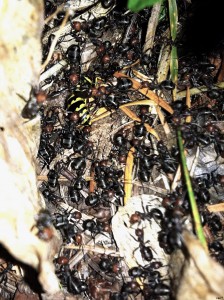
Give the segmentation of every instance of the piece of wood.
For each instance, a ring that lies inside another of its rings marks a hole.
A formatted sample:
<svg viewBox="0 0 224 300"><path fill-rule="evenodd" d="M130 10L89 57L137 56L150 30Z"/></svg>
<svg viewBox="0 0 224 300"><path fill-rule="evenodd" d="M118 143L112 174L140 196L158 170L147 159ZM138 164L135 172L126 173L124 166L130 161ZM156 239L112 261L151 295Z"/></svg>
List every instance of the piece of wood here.
<svg viewBox="0 0 224 300"><path fill-rule="evenodd" d="M33 267L39 274L39 281L45 291L51 294L59 290L58 280L54 272L54 267L52 261L53 257L58 250L59 244L56 232L53 238L47 242L39 239L34 230L36 221L35 218L43 205L39 196L35 168L35 164L40 134L40 122L38 118L28 122L21 115L21 111L25 103L18 94L28 99L31 88L31 86L37 86L40 68L41 58L41 46L40 42L43 19L43 4L41 0L26 0L20 1L8 0L4 0L0 4L1 7L0 12L1 21L0 30L0 54L1 58L0 75L0 124L1 128L0 133L0 188L1 192L0 203L0 242L9 253L19 261Z"/></svg>

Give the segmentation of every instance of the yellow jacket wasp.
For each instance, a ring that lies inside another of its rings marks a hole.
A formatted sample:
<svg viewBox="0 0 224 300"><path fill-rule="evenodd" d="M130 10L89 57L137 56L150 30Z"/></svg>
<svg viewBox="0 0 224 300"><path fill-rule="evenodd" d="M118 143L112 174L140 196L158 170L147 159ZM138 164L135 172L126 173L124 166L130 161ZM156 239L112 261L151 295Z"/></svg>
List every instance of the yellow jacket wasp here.
<svg viewBox="0 0 224 300"><path fill-rule="evenodd" d="M79 123L82 125L90 125L90 116L89 111L87 106L88 98L88 92L86 91L74 91L74 93L66 100L65 104L65 108L68 112L75 113L73 112L78 112L79 116Z"/></svg>

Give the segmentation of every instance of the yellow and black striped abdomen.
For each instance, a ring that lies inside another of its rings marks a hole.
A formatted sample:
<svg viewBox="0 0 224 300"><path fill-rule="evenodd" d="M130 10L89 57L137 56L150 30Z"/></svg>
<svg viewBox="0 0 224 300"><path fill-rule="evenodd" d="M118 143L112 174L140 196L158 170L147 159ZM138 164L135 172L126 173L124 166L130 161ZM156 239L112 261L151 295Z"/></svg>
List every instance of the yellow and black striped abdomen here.
<svg viewBox="0 0 224 300"><path fill-rule="evenodd" d="M79 91L75 91L66 101L65 105L65 109L69 112L78 112L79 114L80 119L79 123L83 125L90 125L90 117L87 105L88 98L86 92Z"/></svg>

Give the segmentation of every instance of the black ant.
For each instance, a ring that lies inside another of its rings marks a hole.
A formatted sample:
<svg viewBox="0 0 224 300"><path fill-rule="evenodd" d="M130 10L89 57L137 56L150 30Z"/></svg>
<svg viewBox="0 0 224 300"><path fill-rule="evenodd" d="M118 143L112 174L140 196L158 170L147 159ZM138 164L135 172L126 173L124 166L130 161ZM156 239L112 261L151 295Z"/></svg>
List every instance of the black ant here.
<svg viewBox="0 0 224 300"><path fill-rule="evenodd" d="M36 218L36 226L38 229L38 237L43 240L48 241L52 239L54 232L53 234L52 218L49 211L44 209L40 210Z"/></svg>
<svg viewBox="0 0 224 300"><path fill-rule="evenodd" d="M148 242L146 241L145 243L144 238L144 230L142 229L136 229L135 234L136 232L137 239L139 243L139 247L142 258L147 261L151 261L153 258L152 248L150 246L146 246L144 245Z"/></svg>
<svg viewBox="0 0 224 300"><path fill-rule="evenodd" d="M151 225L151 221L153 218L156 222L160 222L162 221L164 216L163 215L162 211L158 208L151 208L153 209L149 210L150 205L147 205L145 209L143 204L142 202L142 206L143 212L136 211L135 213L131 215L130 219L130 223L133 224L142 222L140 221L143 220L147 220Z"/></svg>
<svg viewBox="0 0 224 300"><path fill-rule="evenodd" d="M13 267L13 264L11 263L7 263L7 265L4 269L4 266L2 270L1 268L0 275L0 283L8 281L7 280L7 273L11 271Z"/></svg>
<svg viewBox="0 0 224 300"><path fill-rule="evenodd" d="M87 292L88 288L88 286L85 281L81 280L77 277L75 275L76 271L71 271L68 264L64 264L66 265L62 265L61 269L57 272L57 276L58 276L60 280L62 285L67 287L68 291L68 292L78 295L76 294L80 294L84 292Z"/></svg>
<svg viewBox="0 0 224 300"><path fill-rule="evenodd" d="M76 243L80 244L82 240L82 237L80 233L80 229L78 228L78 224L81 219L82 215L79 211L74 211L76 212L68 212L63 214L59 213L55 214L52 218L52 221L56 229L60 230L64 239L68 241L74 240Z"/></svg>
<svg viewBox="0 0 224 300"><path fill-rule="evenodd" d="M47 183L48 182L43 182L40 188L40 191L45 199L51 203L55 204L56 206L57 201L61 201L63 200L60 194L59 196L58 193L54 190L52 190Z"/></svg>
<svg viewBox="0 0 224 300"><path fill-rule="evenodd" d="M119 269L118 259L117 258L109 257L102 257L100 260L99 265L100 269L104 272L109 272L118 273Z"/></svg>
<svg viewBox="0 0 224 300"><path fill-rule="evenodd" d="M45 92L41 91L36 92L34 88L31 88L30 94L29 96L29 100L27 100L22 96L18 94L17 95L26 102L26 104L22 110L21 115L23 118L32 120L33 119L37 116L41 105L42 105L44 101L46 101L47 96L46 96Z"/></svg>

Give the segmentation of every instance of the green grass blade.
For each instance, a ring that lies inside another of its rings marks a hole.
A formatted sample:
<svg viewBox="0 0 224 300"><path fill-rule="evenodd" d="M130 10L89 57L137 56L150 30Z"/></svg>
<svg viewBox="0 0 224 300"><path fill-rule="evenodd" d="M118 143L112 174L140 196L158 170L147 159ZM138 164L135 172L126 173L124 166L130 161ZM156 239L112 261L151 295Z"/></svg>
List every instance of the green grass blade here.
<svg viewBox="0 0 224 300"><path fill-rule="evenodd" d="M172 41L176 41L175 40L177 36L177 30L178 14L176 0L168 0L169 13L170 25L170 29Z"/></svg>
<svg viewBox="0 0 224 300"><path fill-rule="evenodd" d="M177 86L178 78L178 59L177 48L176 46L172 46L171 52L170 63L170 73L171 79ZM173 97L173 100L176 100L177 90L176 86L172 93Z"/></svg>
<svg viewBox="0 0 224 300"><path fill-rule="evenodd" d="M147 7L153 6L155 3L163 1L161 0L129 0L128 3L128 9L134 12L137 12Z"/></svg>
<svg viewBox="0 0 224 300"><path fill-rule="evenodd" d="M178 12L177 7L176 0L168 0L169 13L170 25L170 29L172 42L175 42L177 35L177 28L178 16ZM171 79L177 86L178 74L178 59L177 50L176 46L173 45L172 47L171 54L170 67ZM173 98L174 102L176 99L177 89L175 86L175 89L173 91Z"/></svg>
<svg viewBox="0 0 224 300"><path fill-rule="evenodd" d="M182 139L181 132L178 128L177 133L177 135L180 152L182 166L184 174L186 184L189 198L193 217L195 228L196 234L202 245L205 249L207 252L207 243L204 234L199 213L196 202L193 190L189 173L187 166L186 159L184 152L183 140Z"/></svg>

